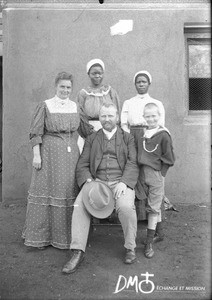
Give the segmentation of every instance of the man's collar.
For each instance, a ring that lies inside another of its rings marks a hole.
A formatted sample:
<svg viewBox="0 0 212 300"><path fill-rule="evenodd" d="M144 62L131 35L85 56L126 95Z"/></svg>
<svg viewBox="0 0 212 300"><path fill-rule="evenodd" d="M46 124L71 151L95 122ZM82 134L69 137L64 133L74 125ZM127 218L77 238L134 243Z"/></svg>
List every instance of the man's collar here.
<svg viewBox="0 0 212 300"><path fill-rule="evenodd" d="M104 133L108 139L111 139L113 135L114 135L117 130L117 125L111 132L106 130L103 128L102 129Z"/></svg>

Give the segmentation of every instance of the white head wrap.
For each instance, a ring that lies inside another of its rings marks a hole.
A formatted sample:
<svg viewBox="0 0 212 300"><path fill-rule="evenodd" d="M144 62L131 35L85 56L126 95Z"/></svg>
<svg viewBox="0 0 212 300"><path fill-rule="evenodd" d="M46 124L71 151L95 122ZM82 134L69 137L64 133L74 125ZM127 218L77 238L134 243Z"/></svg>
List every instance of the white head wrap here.
<svg viewBox="0 0 212 300"><path fill-rule="evenodd" d="M91 60L87 63L86 70L88 74L90 69L94 64L98 64L102 67L103 71L105 70L105 66L103 61L100 59L93 59Z"/></svg>
<svg viewBox="0 0 212 300"><path fill-rule="evenodd" d="M135 84L135 80L138 75L140 74L142 74L140 75L145 74L149 79L150 84L152 81L152 77L150 73L147 71L143 70L138 72L134 75L133 83L134 82Z"/></svg>

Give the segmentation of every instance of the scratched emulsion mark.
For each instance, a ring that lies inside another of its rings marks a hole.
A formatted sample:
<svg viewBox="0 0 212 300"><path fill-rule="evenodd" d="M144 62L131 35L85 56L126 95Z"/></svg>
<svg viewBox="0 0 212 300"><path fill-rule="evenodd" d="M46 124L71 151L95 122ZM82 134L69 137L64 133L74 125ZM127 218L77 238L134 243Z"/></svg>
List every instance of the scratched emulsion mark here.
<svg viewBox="0 0 212 300"><path fill-rule="evenodd" d="M133 30L133 20L119 20L119 22L114 25L110 27L110 32L112 36L117 35L123 35Z"/></svg>

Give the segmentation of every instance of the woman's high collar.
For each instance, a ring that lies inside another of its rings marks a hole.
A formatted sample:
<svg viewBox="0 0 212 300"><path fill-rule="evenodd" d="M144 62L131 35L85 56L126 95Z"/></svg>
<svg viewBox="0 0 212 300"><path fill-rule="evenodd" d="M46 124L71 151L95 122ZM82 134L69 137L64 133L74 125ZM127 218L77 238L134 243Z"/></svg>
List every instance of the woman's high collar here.
<svg viewBox="0 0 212 300"><path fill-rule="evenodd" d="M59 98L56 94L55 96L55 100L58 102L65 103L63 102L68 102L70 100L69 97L65 99L63 99Z"/></svg>
<svg viewBox="0 0 212 300"><path fill-rule="evenodd" d="M142 98L144 98L150 95L147 93L144 94L137 94L137 97Z"/></svg>

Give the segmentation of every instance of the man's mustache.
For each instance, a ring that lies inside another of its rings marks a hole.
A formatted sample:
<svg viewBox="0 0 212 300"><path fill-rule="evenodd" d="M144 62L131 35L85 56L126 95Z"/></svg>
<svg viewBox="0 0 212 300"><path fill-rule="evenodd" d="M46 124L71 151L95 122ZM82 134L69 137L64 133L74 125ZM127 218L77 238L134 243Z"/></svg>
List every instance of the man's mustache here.
<svg viewBox="0 0 212 300"><path fill-rule="evenodd" d="M112 124L112 122L110 121L107 121L103 122L103 124Z"/></svg>

